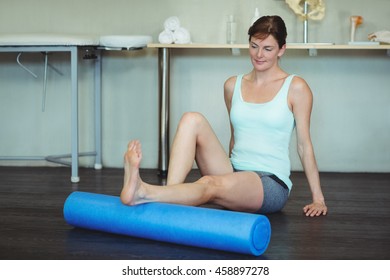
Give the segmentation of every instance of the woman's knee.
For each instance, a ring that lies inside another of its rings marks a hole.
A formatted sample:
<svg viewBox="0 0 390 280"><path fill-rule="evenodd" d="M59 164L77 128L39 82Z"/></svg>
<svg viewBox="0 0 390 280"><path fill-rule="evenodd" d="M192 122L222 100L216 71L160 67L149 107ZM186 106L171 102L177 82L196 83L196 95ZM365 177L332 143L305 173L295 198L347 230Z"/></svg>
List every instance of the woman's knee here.
<svg viewBox="0 0 390 280"><path fill-rule="evenodd" d="M204 121L206 120L204 116L200 113L196 112L188 112L184 113L179 123L179 127L187 127L195 128L201 126Z"/></svg>
<svg viewBox="0 0 390 280"><path fill-rule="evenodd" d="M208 175L204 175L206 176L203 176L199 179L198 179L197 183L208 185L210 185L210 186L215 184L215 181L214 176Z"/></svg>
<svg viewBox="0 0 390 280"><path fill-rule="evenodd" d="M219 197L224 190L223 189L229 186L224 181L223 176L220 176L204 175L196 182L203 185L204 187L204 196L207 197L208 201L212 201Z"/></svg>

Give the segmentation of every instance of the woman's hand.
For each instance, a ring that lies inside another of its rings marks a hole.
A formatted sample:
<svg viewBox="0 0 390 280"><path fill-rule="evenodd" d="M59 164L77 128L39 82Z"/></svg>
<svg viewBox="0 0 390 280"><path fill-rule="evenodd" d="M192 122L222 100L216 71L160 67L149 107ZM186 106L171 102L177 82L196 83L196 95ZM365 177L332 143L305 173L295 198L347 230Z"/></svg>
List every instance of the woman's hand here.
<svg viewBox="0 0 390 280"><path fill-rule="evenodd" d="M314 202L308 205L307 205L303 208L303 212L304 212L306 216L315 217L315 216L326 215L327 213L327 207L325 204L325 202Z"/></svg>

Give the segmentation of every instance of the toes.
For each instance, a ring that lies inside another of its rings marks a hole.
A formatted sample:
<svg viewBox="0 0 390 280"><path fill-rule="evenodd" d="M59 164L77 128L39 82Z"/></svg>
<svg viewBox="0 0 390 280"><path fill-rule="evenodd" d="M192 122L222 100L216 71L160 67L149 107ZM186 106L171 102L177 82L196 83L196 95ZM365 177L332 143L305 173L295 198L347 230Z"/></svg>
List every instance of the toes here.
<svg viewBox="0 0 390 280"><path fill-rule="evenodd" d="M139 158L142 158L142 153L141 144L138 140L135 145L134 149L137 154Z"/></svg>
<svg viewBox="0 0 390 280"><path fill-rule="evenodd" d="M136 141L135 142L135 146L134 147L135 151L139 153L140 151L141 153L141 144L138 140Z"/></svg>
<svg viewBox="0 0 390 280"><path fill-rule="evenodd" d="M135 145L135 140L133 140L129 142L128 145L128 149L129 151L133 149Z"/></svg>
<svg viewBox="0 0 390 280"><path fill-rule="evenodd" d="M126 151L133 151L137 152L137 153L141 151L141 145L139 141L137 140L133 140L128 143L128 150Z"/></svg>
<svg viewBox="0 0 390 280"><path fill-rule="evenodd" d="M140 162L142 158L142 155L141 144L139 140L133 140L128 143L128 148L125 154L124 153L124 158L125 162L129 163L133 162L133 164L136 164Z"/></svg>

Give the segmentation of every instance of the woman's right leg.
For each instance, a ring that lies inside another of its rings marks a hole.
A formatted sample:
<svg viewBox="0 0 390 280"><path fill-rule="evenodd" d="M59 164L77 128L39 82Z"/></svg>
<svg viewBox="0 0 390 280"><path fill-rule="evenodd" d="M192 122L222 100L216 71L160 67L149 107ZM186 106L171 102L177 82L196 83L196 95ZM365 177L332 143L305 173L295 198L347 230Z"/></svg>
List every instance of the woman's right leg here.
<svg viewBox="0 0 390 280"><path fill-rule="evenodd" d="M159 186L146 183L141 179L139 172L139 168L142 157L142 151L140 141L131 141L128 146L128 149L124 157L125 171L124 182L120 197L123 204L130 205L134 205L149 202L160 202L198 206L207 203L213 203L232 210L239 211L255 212L261 207L263 200L263 188L261 179L255 172L234 172L226 174L213 176L205 176L192 183L185 183L166 186Z"/></svg>
<svg viewBox="0 0 390 280"><path fill-rule="evenodd" d="M233 172L233 170L228 156L209 123L204 116L199 113L191 112L184 114L179 123L173 142L170 155L168 173L167 184L170 185L183 183L186 177L192 168L195 159L202 175L219 175Z"/></svg>

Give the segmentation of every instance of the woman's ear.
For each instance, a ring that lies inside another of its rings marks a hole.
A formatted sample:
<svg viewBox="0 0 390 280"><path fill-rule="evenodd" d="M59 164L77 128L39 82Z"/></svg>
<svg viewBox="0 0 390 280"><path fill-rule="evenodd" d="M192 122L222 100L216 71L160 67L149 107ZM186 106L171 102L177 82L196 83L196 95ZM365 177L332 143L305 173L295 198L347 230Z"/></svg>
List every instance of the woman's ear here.
<svg viewBox="0 0 390 280"><path fill-rule="evenodd" d="M286 49L286 45L285 43L282 47L282 49L281 47L278 54L278 58L281 58L279 57L283 56L284 53Z"/></svg>

